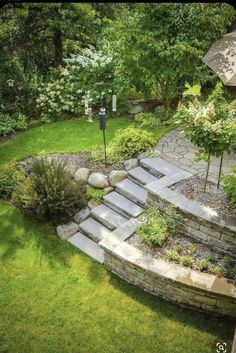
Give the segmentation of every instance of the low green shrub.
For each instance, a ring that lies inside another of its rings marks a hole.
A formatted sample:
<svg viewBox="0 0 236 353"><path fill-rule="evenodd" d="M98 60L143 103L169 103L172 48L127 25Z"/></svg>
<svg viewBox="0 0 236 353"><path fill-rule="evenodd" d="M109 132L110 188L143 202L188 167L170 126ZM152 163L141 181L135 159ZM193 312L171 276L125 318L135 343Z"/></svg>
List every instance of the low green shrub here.
<svg viewBox="0 0 236 353"><path fill-rule="evenodd" d="M171 233L175 232L175 226L171 214L167 215L162 215L157 207L151 207L146 211L144 223L139 226L136 232L139 238L143 241L149 246L156 245L161 246Z"/></svg>
<svg viewBox="0 0 236 353"><path fill-rule="evenodd" d="M167 259L171 261L174 261L179 262L181 256L180 255L177 251L173 250L169 250L171 251L168 251L166 255L167 255Z"/></svg>
<svg viewBox="0 0 236 353"><path fill-rule="evenodd" d="M168 227L166 218L162 215L161 215L159 210L157 208L153 207L149 208L146 212L145 222L138 227L137 232L138 237L148 245L150 246L152 245L156 245L161 246L167 238L168 236Z"/></svg>
<svg viewBox="0 0 236 353"><path fill-rule="evenodd" d="M9 115L10 114L0 113L0 135L6 136L7 135L15 131L16 127L16 120Z"/></svg>
<svg viewBox="0 0 236 353"><path fill-rule="evenodd" d="M189 252L192 254L196 253L197 248L196 247L194 244L190 244L188 247Z"/></svg>
<svg viewBox="0 0 236 353"><path fill-rule="evenodd" d="M181 261L181 265L186 267L190 267L192 265L192 261L191 257L190 257L186 255L184 255L183 257L182 255Z"/></svg>
<svg viewBox="0 0 236 353"><path fill-rule="evenodd" d="M200 271L203 271L208 269L208 261L205 259L201 259L199 263L199 267Z"/></svg>
<svg viewBox="0 0 236 353"><path fill-rule="evenodd" d="M10 199L14 190L16 180L16 175L18 171L16 166L14 163L13 165L9 165L3 166L0 167L0 197L4 199Z"/></svg>
<svg viewBox="0 0 236 353"><path fill-rule="evenodd" d="M150 149L155 145L155 140L152 134L144 130L139 129L133 126L129 126L128 128L124 129L119 129L115 134L112 144L117 150L120 156L124 158L129 158L136 157L140 153Z"/></svg>
<svg viewBox="0 0 236 353"><path fill-rule="evenodd" d="M125 129L120 129L116 132L113 140L107 147L107 164L111 165L115 163L120 162L125 159L135 157L140 153L152 149L155 144L155 140L152 134L144 130L141 130L132 126ZM94 163L104 163L104 151L103 147L95 147L91 150L89 160Z"/></svg>
<svg viewBox="0 0 236 353"><path fill-rule="evenodd" d="M210 254L208 258L208 259L211 263L215 263L216 261L216 256L214 254Z"/></svg>
<svg viewBox="0 0 236 353"><path fill-rule="evenodd" d="M223 265L225 268L229 268L232 263L232 259L233 260L231 256L227 255L226 254L223 258Z"/></svg>
<svg viewBox="0 0 236 353"><path fill-rule="evenodd" d="M108 145L106 150L107 158L107 164L110 165L117 163L121 161L122 161L122 157L117 150L113 144L109 144L111 145ZM90 162L91 162L95 164L104 163L104 149L105 148L96 146L92 148L90 152L89 157Z"/></svg>
<svg viewBox="0 0 236 353"><path fill-rule="evenodd" d="M5 136L18 130L23 130L27 129L28 125L27 119L26 116L20 113L18 116L12 116L8 114L2 113L0 113L0 136Z"/></svg>
<svg viewBox="0 0 236 353"><path fill-rule="evenodd" d="M227 268L226 270L225 268L224 275L225 277L230 279L234 279L236 271L234 270L236 269L231 268Z"/></svg>
<svg viewBox="0 0 236 353"><path fill-rule="evenodd" d="M86 196L84 183L73 180L66 171L64 163L58 163L54 161L47 161L44 159L35 159L31 166L30 174L25 173L17 175L16 186L12 196L13 202L26 214L32 215L40 219L44 219L54 221L62 221L67 220L81 208L85 206Z"/></svg>
<svg viewBox="0 0 236 353"><path fill-rule="evenodd" d="M90 198L94 199L97 203L102 203L103 197L106 193L103 190L94 188L95 187L88 187L86 190L86 194L89 200Z"/></svg>
<svg viewBox="0 0 236 353"><path fill-rule="evenodd" d="M232 167L232 171L230 175L224 175L223 174L222 179L224 183L224 190L228 195L231 203L235 210L236 208L236 165Z"/></svg>
<svg viewBox="0 0 236 353"><path fill-rule="evenodd" d="M16 130L25 130L27 129L29 125L27 120L28 120L26 116L25 115L20 113L17 118L16 123Z"/></svg>
<svg viewBox="0 0 236 353"><path fill-rule="evenodd" d="M216 266L212 268L211 271L213 274L218 276L219 278L222 274L222 271L220 267L218 266Z"/></svg>
<svg viewBox="0 0 236 353"><path fill-rule="evenodd" d="M155 128L160 126L161 124L160 119L155 115L152 113L142 112L140 113L135 115L135 121L139 126L144 127Z"/></svg>

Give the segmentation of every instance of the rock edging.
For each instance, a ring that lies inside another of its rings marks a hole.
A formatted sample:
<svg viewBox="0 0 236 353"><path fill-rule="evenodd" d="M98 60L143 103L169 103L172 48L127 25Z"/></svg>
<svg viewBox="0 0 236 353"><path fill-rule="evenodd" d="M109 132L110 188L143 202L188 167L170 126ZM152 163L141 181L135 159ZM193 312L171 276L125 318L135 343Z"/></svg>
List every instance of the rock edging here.
<svg viewBox="0 0 236 353"><path fill-rule="evenodd" d="M98 244L104 249L104 265L111 271L128 282L133 284L154 295L158 296L182 306L193 308L196 310L210 313L217 316L221 315L229 317L236 318L236 288L232 281L210 275L206 273L202 273L159 259L154 259L150 254L146 254L142 251L124 242L127 236L124 236L122 241L116 236L117 228L113 235L108 237Z"/></svg>

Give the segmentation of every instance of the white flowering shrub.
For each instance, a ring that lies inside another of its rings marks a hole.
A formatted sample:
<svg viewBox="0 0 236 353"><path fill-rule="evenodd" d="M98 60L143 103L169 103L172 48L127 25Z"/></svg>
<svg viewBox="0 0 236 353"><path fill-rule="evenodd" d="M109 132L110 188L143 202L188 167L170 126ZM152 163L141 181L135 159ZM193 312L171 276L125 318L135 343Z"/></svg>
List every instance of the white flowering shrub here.
<svg viewBox="0 0 236 353"><path fill-rule="evenodd" d="M190 141L200 149L200 152L218 157L222 155L222 153L231 151L236 135L236 121L233 109L228 105L224 104L224 109L219 110L217 102L213 101L203 103L195 99L194 102L189 102L188 106L181 104L175 116L178 120L178 123L180 123L184 126L186 134Z"/></svg>
<svg viewBox="0 0 236 353"><path fill-rule="evenodd" d="M75 113L79 111L85 100L89 100L93 104L99 101L100 97L100 92L102 97L111 92L111 85L104 84L101 93L96 83L104 80L106 82L112 78L112 56L103 54L101 51L97 51L92 47L91 47L84 50L82 54L71 54L71 58L63 59L66 63L66 67L58 70L57 74L52 77L50 81L43 85L39 90L40 93L37 99L37 104L41 111L48 114L67 112L71 112Z"/></svg>

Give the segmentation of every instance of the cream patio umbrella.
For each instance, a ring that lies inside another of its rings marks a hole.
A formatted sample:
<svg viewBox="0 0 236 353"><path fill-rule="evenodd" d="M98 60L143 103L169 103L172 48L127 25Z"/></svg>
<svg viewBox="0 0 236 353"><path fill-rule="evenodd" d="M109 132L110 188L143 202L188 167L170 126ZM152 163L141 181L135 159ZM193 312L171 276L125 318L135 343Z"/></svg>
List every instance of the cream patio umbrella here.
<svg viewBox="0 0 236 353"><path fill-rule="evenodd" d="M236 31L234 31L225 35L221 38L214 42L202 60L208 66L218 75L225 85L232 86L236 86Z"/></svg>
<svg viewBox="0 0 236 353"><path fill-rule="evenodd" d="M213 70L223 82L226 86L236 86L236 31L227 34L213 43L210 48L206 54L203 58L203 62ZM220 162L219 175L217 187L219 188L221 171L222 169L223 156L222 154Z"/></svg>

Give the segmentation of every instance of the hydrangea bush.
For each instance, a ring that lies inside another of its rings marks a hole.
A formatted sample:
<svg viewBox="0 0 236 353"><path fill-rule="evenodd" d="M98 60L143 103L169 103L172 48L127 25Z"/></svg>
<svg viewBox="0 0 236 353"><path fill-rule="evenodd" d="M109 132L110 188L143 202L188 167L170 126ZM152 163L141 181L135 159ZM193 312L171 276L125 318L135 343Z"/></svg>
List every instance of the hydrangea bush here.
<svg viewBox="0 0 236 353"><path fill-rule="evenodd" d="M51 77L50 81L45 84L39 89L40 93L37 99L37 105L43 113L52 114L66 112L70 112L75 113L79 111L85 100L88 100L91 104L98 102L100 98L100 91L96 84L98 82L103 80L107 82L108 79L112 79L112 56L104 54L102 51L98 51L93 47L91 46L84 50L82 54L71 54L70 58L64 59L66 65L64 68L60 67ZM102 97L111 92L111 86L104 84L101 94Z"/></svg>

